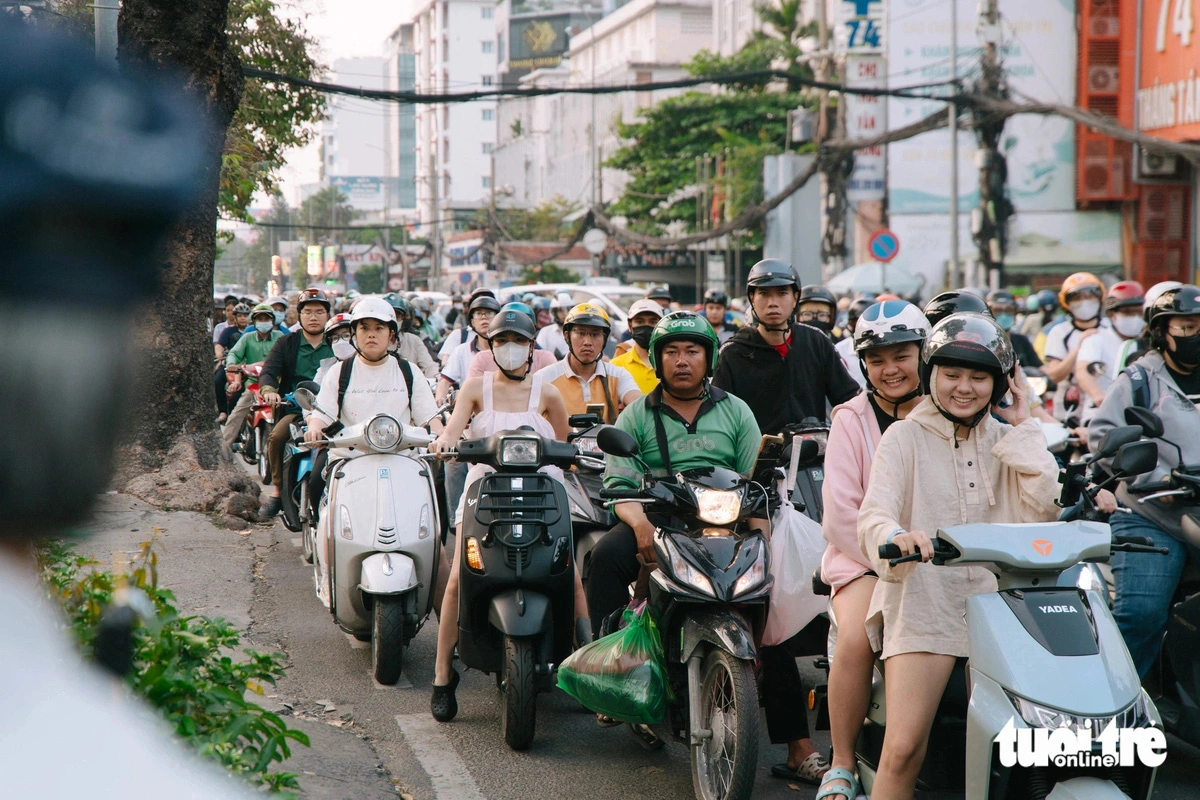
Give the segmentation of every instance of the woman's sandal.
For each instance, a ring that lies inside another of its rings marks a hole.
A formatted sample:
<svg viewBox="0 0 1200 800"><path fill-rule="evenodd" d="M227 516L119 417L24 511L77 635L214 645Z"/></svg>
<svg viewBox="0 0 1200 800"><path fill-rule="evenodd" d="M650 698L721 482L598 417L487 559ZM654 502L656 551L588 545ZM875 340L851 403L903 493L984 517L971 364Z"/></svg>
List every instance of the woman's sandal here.
<svg viewBox="0 0 1200 800"><path fill-rule="evenodd" d="M443 722L449 722L456 716L458 708L455 693L460 677L456 670L451 669L452 676L449 684L441 686L434 684L431 700L431 712L436 721Z"/></svg>
<svg viewBox="0 0 1200 800"><path fill-rule="evenodd" d="M815 752L806 757L795 770L785 763L774 765L771 770L771 774L775 777L808 783L814 785L820 784L823 776L829 768L829 764L820 753Z"/></svg>
<svg viewBox="0 0 1200 800"><path fill-rule="evenodd" d="M852 771L839 767L831 767L825 774L815 800L826 798L842 797L848 800L855 800L861 793L861 787L856 776ZM845 781L848 785L828 785L835 780Z"/></svg>

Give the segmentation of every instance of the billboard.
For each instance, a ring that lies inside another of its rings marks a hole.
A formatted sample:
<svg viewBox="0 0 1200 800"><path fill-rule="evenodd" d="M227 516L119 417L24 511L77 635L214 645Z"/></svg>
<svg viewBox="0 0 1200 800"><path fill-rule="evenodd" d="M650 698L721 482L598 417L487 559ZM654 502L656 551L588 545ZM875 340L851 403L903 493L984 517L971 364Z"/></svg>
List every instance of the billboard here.
<svg viewBox="0 0 1200 800"><path fill-rule="evenodd" d="M380 177L368 176L331 176L329 180L331 186L347 196L349 205L358 210L371 211L378 211L384 209L385 199L384 179Z"/></svg>
<svg viewBox="0 0 1200 800"><path fill-rule="evenodd" d="M584 0L513 0L508 25L507 71L504 77L505 83L513 83L521 76L539 68L554 68L561 64L562 58L569 48L571 37L588 28L605 14L601 4Z"/></svg>
<svg viewBox="0 0 1200 800"><path fill-rule="evenodd" d="M1162 138L1179 142L1200 140L1200 77L1197 73L1200 62L1200 44L1193 40L1200 37L1200 31L1193 31L1190 0L1142 0L1141 40L1138 44L1140 59L1139 83L1136 94L1135 115L1137 128Z"/></svg>

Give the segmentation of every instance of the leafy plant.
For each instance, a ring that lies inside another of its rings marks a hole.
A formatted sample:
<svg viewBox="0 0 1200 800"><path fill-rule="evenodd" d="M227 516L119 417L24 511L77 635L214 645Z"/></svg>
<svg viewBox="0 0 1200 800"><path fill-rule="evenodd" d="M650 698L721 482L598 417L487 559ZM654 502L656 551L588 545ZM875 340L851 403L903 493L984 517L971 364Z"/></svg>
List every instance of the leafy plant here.
<svg viewBox="0 0 1200 800"><path fill-rule="evenodd" d="M262 695L265 685L274 685L284 674L282 655L243 648L238 659L233 655L240 642L238 631L224 619L181 615L173 593L158 586L158 558L151 542L143 543L129 570L118 574L101 568L98 563L77 553L71 544L51 541L40 546L38 557L44 585L64 611L71 630L85 657L91 657L102 617L116 599L141 591L156 611L134 630L133 666L124 681L164 716L178 735L204 757L217 761L254 784L276 791L299 788L296 773L270 771L270 766L291 756L290 741L309 746L307 734L288 727L282 718L243 697L247 689Z"/></svg>
<svg viewBox="0 0 1200 800"><path fill-rule="evenodd" d="M363 264L354 274L354 279L359 291L366 294L376 294L382 292L384 284L383 266L376 264Z"/></svg>
<svg viewBox="0 0 1200 800"><path fill-rule="evenodd" d="M574 283L579 281L579 275L571 270L561 267L552 261L541 264L528 266L524 268L519 279L523 283Z"/></svg>

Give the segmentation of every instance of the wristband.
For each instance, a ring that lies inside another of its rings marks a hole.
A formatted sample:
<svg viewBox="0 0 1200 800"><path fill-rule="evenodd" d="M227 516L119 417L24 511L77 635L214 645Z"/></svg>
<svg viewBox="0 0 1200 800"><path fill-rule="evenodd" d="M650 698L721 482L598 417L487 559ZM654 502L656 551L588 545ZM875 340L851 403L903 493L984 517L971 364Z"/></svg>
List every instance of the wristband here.
<svg viewBox="0 0 1200 800"><path fill-rule="evenodd" d="M888 535L886 542L887 544L891 544L895 536L903 533L907 533L906 529L901 528L897 528Z"/></svg>

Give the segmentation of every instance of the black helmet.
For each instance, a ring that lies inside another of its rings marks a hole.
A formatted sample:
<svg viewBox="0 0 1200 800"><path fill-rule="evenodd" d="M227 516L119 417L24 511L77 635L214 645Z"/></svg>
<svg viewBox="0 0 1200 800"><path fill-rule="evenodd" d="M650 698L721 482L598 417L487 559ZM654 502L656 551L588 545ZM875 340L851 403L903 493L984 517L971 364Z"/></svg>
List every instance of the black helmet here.
<svg viewBox="0 0 1200 800"><path fill-rule="evenodd" d="M800 281L792 265L782 260L769 258L761 260L753 265L747 277L747 293L750 294L757 288L784 286L794 286L799 292L800 286Z"/></svg>
<svg viewBox="0 0 1200 800"><path fill-rule="evenodd" d="M853 329L862 313L868 308L876 303L873 293L869 296L861 296L853 301L851 303L847 310L847 328Z"/></svg>
<svg viewBox="0 0 1200 800"><path fill-rule="evenodd" d="M478 294L473 297L468 309L468 318L472 317L476 310L490 310L498 313L501 307L498 301L490 294Z"/></svg>
<svg viewBox="0 0 1200 800"><path fill-rule="evenodd" d="M1016 305L1016 299L1012 292L1005 290L991 290L986 297L986 303L990 306L994 305L1003 306Z"/></svg>
<svg viewBox="0 0 1200 800"><path fill-rule="evenodd" d="M497 335L503 332L512 332L516 333L532 342L536 336L536 331L533 319L527 313L510 305L502 309L492 320L489 326L487 336L489 341Z"/></svg>
<svg viewBox="0 0 1200 800"><path fill-rule="evenodd" d="M729 306L729 299L726 293L717 289L710 289L703 295L703 304L715 304L727 307Z"/></svg>
<svg viewBox="0 0 1200 800"><path fill-rule="evenodd" d="M1160 350L1166 349L1165 330L1169 317L1200 315L1200 288L1194 285L1185 285L1178 288L1166 291L1159 296L1147 310L1147 319L1151 334L1151 341L1154 347Z"/></svg>
<svg viewBox="0 0 1200 800"><path fill-rule="evenodd" d="M332 312L331 303L324 291L318 288L308 288L301 291L298 298L296 307L298 312L303 309L304 305L311 303L318 303L324 306L327 312Z"/></svg>
<svg viewBox="0 0 1200 800"><path fill-rule="evenodd" d="M931 325L936 327L939 322L952 314L967 312L979 313L991 317L990 311L985 301L975 293L964 290L952 290L937 295L924 307L923 312Z"/></svg>
<svg viewBox="0 0 1200 800"><path fill-rule="evenodd" d="M991 405L997 402L1010 390L1005 376L1013 374L1015 356L1009 335L989 316L967 312L952 314L934 324L922 348L919 374L923 389L928 394L932 394L930 383L933 366L941 365L962 367L989 372L994 378ZM981 413L980 419L990 410L990 406ZM962 424L975 425L979 419Z"/></svg>
<svg viewBox="0 0 1200 800"><path fill-rule="evenodd" d="M650 287L645 296L647 299L671 301L672 297L669 288L663 285L658 285Z"/></svg>
<svg viewBox="0 0 1200 800"><path fill-rule="evenodd" d="M837 301L833 294L823 286L817 285L806 285L801 288L799 300L801 304L808 302L820 302L829 305L834 312L836 312Z"/></svg>

